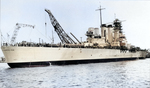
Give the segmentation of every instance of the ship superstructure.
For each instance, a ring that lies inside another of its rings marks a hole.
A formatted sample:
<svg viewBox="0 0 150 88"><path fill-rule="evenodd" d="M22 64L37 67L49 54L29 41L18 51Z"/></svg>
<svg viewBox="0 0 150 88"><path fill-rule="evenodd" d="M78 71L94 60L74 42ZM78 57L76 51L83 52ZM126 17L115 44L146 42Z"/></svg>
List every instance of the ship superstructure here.
<svg viewBox="0 0 150 88"><path fill-rule="evenodd" d="M101 29L101 37L99 34L99 28L96 28L90 27L86 33L86 35L88 38L87 37L87 42L83 44L85 44L85 46L90 47L88 46L93 46L101 48L112 48L114 49L122 47L126 47L127 45L127 41L125 36L122 32L121 26L121 22L117 19L116 18L113 24L114 25L110 25L102 24Z"/></svg>
<svg viewBox="0 0 150 88"><path fill-rule="evenodd" d="M50 63L63 61L64 62L72 61L97 60L102 60L125 59L145 58L146 54L144 51L129 49L127 47L127 41L125 36L122 32L122 28L121 21L117 19L114 20L113 24L105 25L107 24L102 24L101 27L101 37L99 33L99 28L96 28L90 27L86 33L87 39L86 41L82 42L81 42L71 33L73 36L79 43L77 43L65 32L56 19L50 11L50 10L45 9L49 16L53 27L55 31L58 35L62 43L57 44L41 43L32 43L24 41L22 43L18 43L13 45L4 44L1 48L5 57L5 62L11 67L22 67L41 66L45 66L50 65Z"/></svg>

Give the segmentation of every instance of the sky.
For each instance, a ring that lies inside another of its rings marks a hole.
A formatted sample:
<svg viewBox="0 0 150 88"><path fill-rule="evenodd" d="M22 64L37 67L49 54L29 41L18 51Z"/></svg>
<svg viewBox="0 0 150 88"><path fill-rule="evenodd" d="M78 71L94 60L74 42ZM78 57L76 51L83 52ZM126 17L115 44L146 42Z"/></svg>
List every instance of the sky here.
<svg viewBox="0 0 150 88"><path fill-rule="evenodd" d="M150 48L150 1L144 0L91 0L1 0L0 4L0 28L2 32L2 34L4 38L2 41L10 42L14 29L15 31L16 23L19 23L33 25L36 27L34 29L29 27L22 27L19 29L16 41L18 42L25 41L23 40L30 42L39 42L39 38L45 42L50 43L52 42L51 37L52 39L52 30L53 32L54 38L54 42L57 43L61 42L56 32L54 32L54 29L50 22L50 19L48 15L45 11L44 9L49 9L60 24L67 34L73 38L70 34L70 32L74 34L80 41L82 36L82 41L86 41L86 37L85 34L89 27L99 28L100 26L100 21L99 12L95 10L97 9L101 6L106 9L102 11L102 17L103 23L106 23L113 22L115 18L117 18L122 21L123 21L122 24L123 32L126 36L128 43L129 43L135 46L140 47L143 49L147 49ZM46 21L47 25L45 27L45 23ZM9 34L9 37L6 35Z"/></svg>

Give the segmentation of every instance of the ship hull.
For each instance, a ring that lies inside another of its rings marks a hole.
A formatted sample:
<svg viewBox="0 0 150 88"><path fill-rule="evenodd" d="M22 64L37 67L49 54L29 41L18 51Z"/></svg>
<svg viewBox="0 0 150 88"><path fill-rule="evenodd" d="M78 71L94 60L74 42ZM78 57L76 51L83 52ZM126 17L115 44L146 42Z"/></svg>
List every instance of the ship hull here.
<svg viewBox="0 0 150 88"><path fill-rule="evenodd" d="M11 67L15 67L15 64L17 64L23 67L27 67L44 66L44 64L40 65L40 63L47 62L45 63L52 62L50 63L59 62L69 62L88 61L92 61L90 62L97 60L97 61L110 60L122 60L136 58L143 58L146 56L145 52L141 51L135 52L127 52L121 51L117 49L107 49L89 48L66 48L60 47L56 48L50 47L26 47L8 46L2 46L1 48L3 53L5 57L5 63L9 63L7 64ZM36 65L32 65L31 63L36 63ZM46 63L45 66L48 66Z"/></svg>
<svg viewBox="0 0 150 88"><path fill-rule="evenodd" d="M51 64L48 62L26 62L24 63L7 63L11 68L15 68L28 67L40 67L49 66Z"/></svg>
<svg viewBox="0 0 150 88"><path fill-rule="evenodd" d="M84 60L78 60L64 61L54 61L50 62L52 66L53 65L67 65L80 64L94 63L101 63L114 62L122 61L131 60L135 60L138 58L113 58L109 59L98 59ZM142 56L142 58L143 58L143 57Z"/></svg>

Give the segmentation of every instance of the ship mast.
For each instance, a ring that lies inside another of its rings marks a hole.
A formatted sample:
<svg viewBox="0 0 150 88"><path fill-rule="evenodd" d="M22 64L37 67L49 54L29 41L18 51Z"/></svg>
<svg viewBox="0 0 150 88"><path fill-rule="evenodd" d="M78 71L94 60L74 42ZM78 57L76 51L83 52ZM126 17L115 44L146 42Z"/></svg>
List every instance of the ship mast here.
<svg viewBox="0 0 150 88"><path fill-rule="evenodd" d="M101 8L101 4L100 7L100 8L95 11L100 11L100 27L101 29L102 21L102 15L101 10L104 10L106 8Z"/></svg>

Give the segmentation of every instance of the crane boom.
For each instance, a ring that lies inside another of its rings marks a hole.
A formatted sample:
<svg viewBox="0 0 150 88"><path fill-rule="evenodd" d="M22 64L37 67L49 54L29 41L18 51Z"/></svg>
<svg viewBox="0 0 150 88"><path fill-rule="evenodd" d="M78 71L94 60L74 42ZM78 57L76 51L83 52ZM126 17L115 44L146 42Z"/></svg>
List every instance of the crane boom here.
<svg viewBox="0 0 150 88"><path fill-rule="evenodd" d="M81 43L71 32L70 34L81 44Z"/></svg>
<svg viewBox="0 0 150 88"><path fill-rule="evenodd" d="M74 42L74 40L69 37L69 36L63 29L53 15L50 11L51 10L45 9L45 11L49 14L50 20L54 28L60 39L62 43L70 44L74 44L72 43L76 44L76 42Z"/></svg>
<svg viewBox="0 0 150 88"><path fill-rule="evenodd" d="M9 43L13 44L14 44L14 43L16 39L16 37L20 28L23 27L30 27L34 28L34 26L26 24L24 24L16 23L16 29L14 30L11 40L11 42Z"/></svg>

